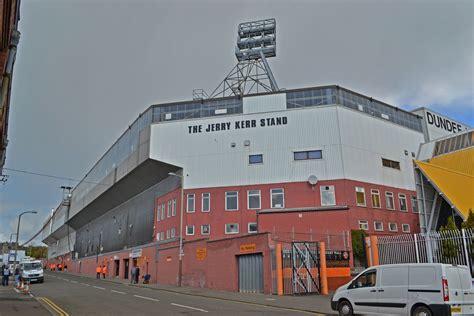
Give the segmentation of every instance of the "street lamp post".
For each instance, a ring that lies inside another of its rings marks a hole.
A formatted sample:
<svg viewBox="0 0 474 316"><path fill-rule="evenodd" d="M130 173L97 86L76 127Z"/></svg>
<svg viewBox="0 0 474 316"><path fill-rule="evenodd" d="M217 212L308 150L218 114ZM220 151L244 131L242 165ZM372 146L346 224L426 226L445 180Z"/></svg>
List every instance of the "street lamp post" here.
<svg viewBox="0 0 474 316"><path fill-rule="evenodd" d="M182 285L182 264L184 252L183 251L183 221L184 199L184 171L182 176L175 173L171 172L167 174L170 176L174 176L180 178L181 184L181 195L180 200L181 198L180 207L180 225L179 246L179 261L178 280L178 286L181 287Z"/></svg>
<svg viewBox="0 0 474 316"><path fill-rule="evenodd" d="M35 211L26 211L20 214L19 213L18 222L16 236L16 241L14 258L13 274L16 269L17 255L19 238L19 234L20 226L21 216L28 213L37 214L37 212Z"/></svg>
<svg viewBox="0 0 474 316"><path fill-rule="evenodd" d="M12 236L15 235L17 234L15 233L11 233L9 243L10 248L11 250Z"/></svg>

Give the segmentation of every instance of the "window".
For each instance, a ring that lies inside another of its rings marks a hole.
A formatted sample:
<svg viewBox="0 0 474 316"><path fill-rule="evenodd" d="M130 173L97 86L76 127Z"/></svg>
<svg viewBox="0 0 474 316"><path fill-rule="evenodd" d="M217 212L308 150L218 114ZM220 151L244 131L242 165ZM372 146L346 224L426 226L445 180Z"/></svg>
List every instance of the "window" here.
<svg viewBox="0 0 474 316"><path fill-rule="evenodd" d="M167 218L171 217L171 212L172 202L173 201L169 200L167 206Z"/></svg>
<svg viewBox="0 0 474 316"><path fill-rule="evenodd" d="M385 192L386 202L386 208L392 210L394 210L395 209L394 204L394 200L393 193L391 192Z"/></svg>
<svg viewBox="0 0 474 316"><path fill-rule="evenodd" d="M321 197L321 205L324 206L329 206L336 205L335 188L334 186L322 186L320 187Z"/></svg>
<svg viewBox="0 0 474 316"><path fill-rule="evenodd" d="M231 223L233 224L225 224L225 234L238 234L239 232L239 224L235 223Z"/></svg>
<svg viewBox="0 0 474 316"><path fill-rule="evenodd" d="M350 288L374 287L376 286L376 270L370 270L361 275L355 280L351 283Z"/></svg>
<svg viewBox="0 0 474 316"><path fill-rule="evenodd" d="M170 231L171 230L167 229L166 234L166 239L169 239L170 237Z"/></svg>
<svg viewBox="0 0 474 316"><path fill-rule="evenodd" d="M362 230L368 230L368 221L366 220L360 220L358 221L359 229Z"/></svg>
<svg viewBox="0 0 474 316"><path fill-rule="evenodd" d="M400 170L400 162L387 159L383 158L382 159L382 165L385 167L391 168L395 169Z"/></svg>
<svg viewBox="0 0 474 316"><path fill-rule="evenodd" d="M160 221L161 217L161 205L159 204L157 208L157 221Z"/></svg>
<svg viewBox="0 0 474 316"><path fill-rule="evenodd" d="M176 234L176 229L175 228L171 228L171 238L174 238Z"/></svg>
<svg viewBox="0 0 474 316"><path fill-rule="evenodd" d="M413 213L417 213L419 212L418 209L418 204L417 197L415 196L411 196L411 204Z"/></svg>
<svg viewBox="0 0 474 316"><path fill-rule="evenodd" d="M405 233L410 233L410 225L408 224L402 224L402 231Z"/></svg>
<svg viewBox="0 0 474 316"><path fill-rule="evenodd" d="M318 159L322 159L322 151L320 150L311 150L309 151L302 151L294 152L294 160L305 160Z"/></svg>
<svg viewBox="0 0 474 316"><path fill-rule="evenodd" d="M226 192L225 210L231 211L234 210L238 210L238 192L236 191L235 191Z"/></svg>
<svg viewBox="0 0 474 316"><path fill-rule="evenodd" d="M395 223L389 223L389 231L393 232L397 232L398 230L397 224Z"/></svg>
<svg viewBox="0 0 474 316"><path fill-rule="evenodd" d="M366 204L365 193L365 189L362 187L357 187L355 188L356 194L356 198L357 206L364 206L365 208Z"/></svg>
<svg viewBox="0 0 474 316"><path fill-rule="evenodd" d="M398 195L400 207L400 211L406 212L408 211L407 207L406 196L405 194L400 194Z"/></svg>
<svg viewBox="0 0 474 316"><path fill-rule="evenodd" d="M248 233L257 233L257 223L255 222L250 222L252 223L248 223Z"/></svg>
<svg viewBox="0 0 474 316"><path fill-rule="evenodd" d="M263 155L261 154L257 154L255 155L249 155L249 164L259 164L263 163Z"/></svg>
<svg viewBox="0 0 474 316"><path fill-rule="evenodd" d="M379 190L371 190L372 207L375 208L381 208L380 197L380 195Z"/></svg>
<svg viewBox="0 0 474 316"><path fill-rule="evenodd" d="M201 211L204 212L210 212L210 193L202 193L202 198Z"/></svg>
<svg viewBox="0 0 474 316"><path fill-rule="evenodd" d="M193 194L188 194L187 197L187 213L194 213L195 211L195 195Z"/></svg>
<svg viewBox="0 0 474 316"><path fill-rule="evenodd" d="M261 207L261 201L260 190L250 190L246 193L248 193L248 209L260 209Z"/></svg>
<svg viewBox="0 0 474 316"><path fill-rule="evenodd" d="M271 208L284 208L284 189L271 189Z"/></svg>
<svg viewBox="0 0 474 316"><path fill-rule="evenodd" d="M187 225L186 228L186 235L194 235L194 225Z"/></svg>
<svg viewBox="0 0 474 316"><path fill-rule="evenodd" d="M160 235L159 231L156 235L156 240L159 241L160 241Z"/></svg>
<svg viewBox="0 0 474 316"><path fill-rule="evenodd" d="M160 240L164 240L165 238L165 234L163 230L161 233L160 231Z"/></svg>
<svg viewBox="0 0 474 316"><path fill-rule="evenodd" d="M208 224L203 224L205 225L201 225L201 235L209 235L210 233L210 225Z"/></svg>
<svg viewBox="0 0 474 316"><path fill-rule="evenodd" d="M383 231L383 223L379 221L375 221L374 224L374 230L377 231Z"/></svg>
<svg viewBox="0 0 474 316"><path fill-rule="evenodd" d="M177 203L176 198L173 198L172 203L172 214L170 215L175 216L176 216L176 207Z"/></svg>
<svg viewBox="0 0 474 316"><path fill-rule="evenodd" d="M164 201L161 205L161 220L164 220L165 218L165 205Z"/></svg>

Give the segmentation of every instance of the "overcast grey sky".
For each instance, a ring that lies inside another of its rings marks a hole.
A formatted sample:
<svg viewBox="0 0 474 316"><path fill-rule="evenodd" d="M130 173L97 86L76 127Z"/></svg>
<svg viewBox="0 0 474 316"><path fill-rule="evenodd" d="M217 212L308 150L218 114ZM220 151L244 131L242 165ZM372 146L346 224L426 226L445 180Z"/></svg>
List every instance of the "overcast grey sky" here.
<svg viewBox="0 0 474 316"><path fill-rule="evenodd" d="M474 126L473 103L474 1L197 1L27 0L21 2L21 38L14 73L6 167L81 179L136 117L151 104L192 99L192 89L201 88L211 92L235 64L234 49L237 23L275 16L277 22L277 57L268 61L281 88L295 88L331 84L337 84L406 109L426 106ZM20 211L34 209L40 214L24 216L20 240L26 240L41 226L52 208L57 206L61 197L60 185L73 185L77 182L28 175L6 170L9 178L5 185L0 185L0 240L6 240L16 229L16 216Z"/></svg>

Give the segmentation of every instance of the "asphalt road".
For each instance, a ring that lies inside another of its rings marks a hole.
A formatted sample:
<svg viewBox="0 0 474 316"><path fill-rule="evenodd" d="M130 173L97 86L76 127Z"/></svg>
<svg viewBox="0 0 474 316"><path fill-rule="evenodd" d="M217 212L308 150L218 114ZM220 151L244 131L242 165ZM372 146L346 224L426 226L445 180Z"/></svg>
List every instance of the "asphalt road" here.
<svg viewBox="0 0 474 316"><path fill-rule="evenodd" d="M59 273L47 272L45 276L45 282L41 284L33 284L31 290L32 294L51 310L54 310L56 314L65 315L148 315L154 314L161 315L264 315L301 315L305 313L283 309L209 298L136 287L119 284L71 275L67 275Z"/></svg>

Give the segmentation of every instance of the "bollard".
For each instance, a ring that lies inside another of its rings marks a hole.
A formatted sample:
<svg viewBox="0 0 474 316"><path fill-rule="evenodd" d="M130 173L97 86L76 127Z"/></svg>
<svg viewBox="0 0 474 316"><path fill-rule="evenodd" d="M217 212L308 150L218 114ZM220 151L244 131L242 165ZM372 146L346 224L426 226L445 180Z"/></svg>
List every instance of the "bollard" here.
<svg viewBox="0 0 474 316"><path fill-rule="evenodd" d="M275 250L276 262L276 268L277 288L277 295L281 296L282 294L283 296L283 280L282 259L282 247L281 243L277 243L276 246Z"/></svg>
<svg viewBox="0 0 474 316"><path fill-rule="evenodd" d="M377 236L373 235L371 236L370 236L372 260L372 265L375 266L379 265L380 263L379 259L378 244L378 240Z"/></svg>

